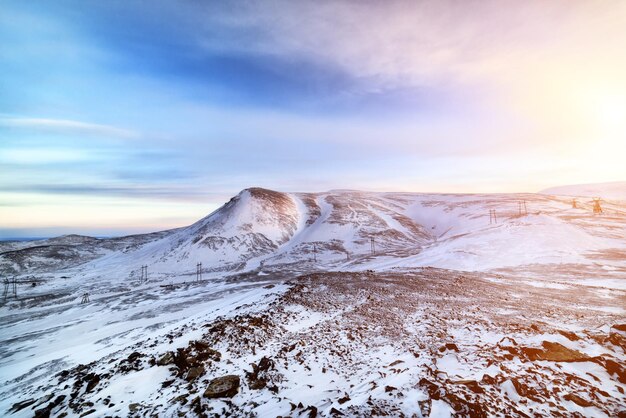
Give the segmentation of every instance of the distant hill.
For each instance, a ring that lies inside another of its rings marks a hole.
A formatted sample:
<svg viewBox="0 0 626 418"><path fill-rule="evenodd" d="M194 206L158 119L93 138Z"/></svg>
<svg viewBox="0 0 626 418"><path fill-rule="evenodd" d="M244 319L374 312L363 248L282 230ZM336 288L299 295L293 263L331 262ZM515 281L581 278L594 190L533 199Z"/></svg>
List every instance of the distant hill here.
<svg viewBox="0 0 626 418"><path fill-rule="evenodd" d="M599 197L612 200L622 200L626 201L626 181L620 181L616 182L600 183L576 185L559 186L546 189L539 192L540 194L570 196L593 197Z"/></svg>
<svg viewBox="0 0 626 418"><path fill-rule="evenodd" d="M321 269L342 271L371 269L410 268L427 266L463 270L485 270L526 265L558 263L594 263L600 251L622 254L625 250L626 206L621 200L612 200L607 190L624 190L625 183L613 183L603 187L573 186L545 191L549 193L600 196L605 200L603 207L612 217L595 217L587 199L580 199L580 208L574 209L561 198L543 194L437 194L336 191L321 193L287 193L257 188L243 190L220 208L192 225L174 230L124 237L104 239L73 235L33 242L5 243L0 246L0 275L59 273L69 276L78 274L125 279L135 275L139 265L150 265L151 277L168 278L182 274L193 275L199 262L207 274L222 275L227 272L278 271L297 271L304 273ZM489 214L496 210L497 218L493 223Z"/></svg>

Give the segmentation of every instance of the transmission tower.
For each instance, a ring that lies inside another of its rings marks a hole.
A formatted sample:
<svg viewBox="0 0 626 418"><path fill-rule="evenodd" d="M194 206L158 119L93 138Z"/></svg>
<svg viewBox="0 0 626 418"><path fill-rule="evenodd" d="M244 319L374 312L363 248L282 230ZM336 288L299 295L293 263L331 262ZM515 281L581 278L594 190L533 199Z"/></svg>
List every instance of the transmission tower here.
<svg viewBox="0 0 626 418"><path fill-rule="evenodd" d="M522 201L518 201L518 212L520 217L523 215L527 215L527 210L526 201L524 200Z"/></svg>
<svg viewBox="0 0 626 418"><path fill-rule="evenodd" d="M202 280L202 263L197 263L196 267L197 267L196 275L196 279L199 283L200 280Z"/></svg>
<svg viewBox="0 0 626 418"><path fill-rule="evenodd" d="M141 266L140 283L143 283L148 281L148 267L147 265L143 265Z"/></svg>
<svg viewBox="0 0 626 418"><path fill-rule="evenodd" d="M602 214L603 212L602 208L600 204L601 199L599 198L594 198L593 201L593 213L596 214Z"/></svg>
<svg viewBox="0 0 626 418"><path fill-rule="evenodd" d="M375 255L375 238L372 236L370 239L370 243L371 255Z"/></svg>
<svg viewBox="0 0 626 418"><path fill-rule="evenodd" d="M10 280L6 278L5 278L3 282L4 286L3 297L5 301L8 297L11 292L16 299L17 297L17 282L16 278L14 278Z"/></svg>
<svg viewBox="0 0 626 418"><path fill-rule="evenodd" d="M490 209L489 212L490 220L490 224L495 223L493 224L497 223L496 209Z"/></svg>

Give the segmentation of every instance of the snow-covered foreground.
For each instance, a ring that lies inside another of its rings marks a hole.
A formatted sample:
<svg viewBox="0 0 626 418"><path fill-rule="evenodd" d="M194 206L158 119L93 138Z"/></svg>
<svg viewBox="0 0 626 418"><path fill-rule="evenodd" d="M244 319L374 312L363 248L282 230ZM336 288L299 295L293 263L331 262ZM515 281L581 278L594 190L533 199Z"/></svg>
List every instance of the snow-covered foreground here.
<svg viewBox="0 0 626 418"><path fill-rule="evenodd" d="M626 202L602 201L604 214L594 215L591 202L581 198L573 209L571 198L533 194L450 195L343 191L291 194L249 188L207 217L190 226L169 231L111 239L69 236L32 243L0 243L0 273L17 279L17 298L9 291L0 308L0 415L16 416L372 416L618 416L626 414ZM140 280L140 265L148 265L148 280ZM200 261L202 278L195 276ZM498 219L489 220L493 209Z"/></svg>
<svg viewBox="0 0 626 418"><path fill-rule="evenodd" d="M13 416L32 416L35 411L57 415L128 416L230 415L239 416L446 416L543 415L616 416L625 409L626 290L607 287L520 279L506 274L464 273L429 268L379 273L317 273L271 283L240 278L237 282L208 282L166 289L142 288L83 306L41 308L27 316L3 316L3 347L13 348L2 356L2 389L0 409ZM232 375L240 378L233 396L212 400L206 393L212 379Z"/></svg>

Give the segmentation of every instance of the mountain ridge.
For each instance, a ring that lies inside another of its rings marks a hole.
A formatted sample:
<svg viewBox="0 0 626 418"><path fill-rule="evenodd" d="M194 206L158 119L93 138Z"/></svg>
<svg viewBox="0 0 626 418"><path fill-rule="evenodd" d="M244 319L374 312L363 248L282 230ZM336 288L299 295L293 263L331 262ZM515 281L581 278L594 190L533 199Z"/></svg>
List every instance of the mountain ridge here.
<svg viewBox="0 0 626 418"><path fill-rule="evenodd" d="M296 268L305 272L319 268L336 269L380 268L428 266L466 270L480 270L532 263L594 262L583 254L623 248L626 231L624 220L625 208L619 204L605 203L605 217L593 217L591 206L583 202L574 210L569 199L540 194L434 194L350 191L307 193L288 193L254 187L244 189L219 208L189 226L153 233L106 239L70 235L29 245L22 242L16 248L0 247L0 270L6 274L43 273L62 270L114 274L121 277L136 274L132 270L141 265L150 265L153 273L162 278L195 272L195 265L200 262L207 273L257 271L280 268ZM495 209L497 218L492 222L489 215Z"/></svg>

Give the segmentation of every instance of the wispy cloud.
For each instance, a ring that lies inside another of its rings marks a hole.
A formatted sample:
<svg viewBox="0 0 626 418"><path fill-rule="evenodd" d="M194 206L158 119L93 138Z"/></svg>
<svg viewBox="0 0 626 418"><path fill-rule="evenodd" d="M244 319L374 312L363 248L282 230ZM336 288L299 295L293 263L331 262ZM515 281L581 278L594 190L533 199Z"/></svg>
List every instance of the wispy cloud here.
<svg viewBox="0 0 626 418"><path fill-rule="evenodd" d="M202 188L185 185L177 187L172 185L166 186L156 186L138 185L133 187L129 185L116 187L115 186L72 184L25 184L27 185L12 186L10 185L0 186L0 192L20 194L44 194L70 196L118 197L140 199L162 199L180 202L189 201L205 202L208 201L224 201L233 196L229 193L211 192Z"/></svg>
<svg viewBox="0 0 626 418"><path fill-rule="evenodd" d="M59 119L35 118L0 117L0 127L11 128L18 128L49 132L92 135L119 138L136 138L140 137L140 133L135 131L108 125L98 124L72 120Z"/></svg>

